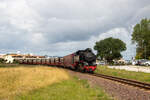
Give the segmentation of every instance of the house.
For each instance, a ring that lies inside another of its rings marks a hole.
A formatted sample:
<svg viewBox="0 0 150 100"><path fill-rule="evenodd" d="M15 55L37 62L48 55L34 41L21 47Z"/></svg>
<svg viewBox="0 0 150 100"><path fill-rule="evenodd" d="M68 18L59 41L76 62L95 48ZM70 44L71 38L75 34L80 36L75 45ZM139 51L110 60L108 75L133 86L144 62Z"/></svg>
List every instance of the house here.
<svg viewBox="0 0 150 100"><path fill-rule="evenodd" d="M23 58L23 56L19 54L7 54L5 55L4 56L4 60L6 60L6 63L13 63L15 59L22 58Z"/></svg>
<svg viewBox="0 0 150 100"><path fill-rule="evenodd" d="M15 59L16 60L20 59L33 58L45 58L45 56L39 56L27 54L22 55L24 54L7 54L4 56L4 60L6 60L6 63L13 63Z"/></svg>
<svg viewBox="0 0 150 100"><path fill-rule="evenodd" d="M4 58L5 61L6 59L6 63L13 63L14 59L11 55L6 55Z"/></svg>

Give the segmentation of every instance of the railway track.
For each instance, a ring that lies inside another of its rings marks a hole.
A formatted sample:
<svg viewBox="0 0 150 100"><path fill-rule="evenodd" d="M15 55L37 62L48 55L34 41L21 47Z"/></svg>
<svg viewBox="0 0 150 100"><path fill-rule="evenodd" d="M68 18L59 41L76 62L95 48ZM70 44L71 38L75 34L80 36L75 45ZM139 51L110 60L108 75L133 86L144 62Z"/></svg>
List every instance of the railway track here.
<svg viewBox="0 0 150 100"><path fill-rule="evenodd" d="M97 74L93 73L95 74L90 74L90 75L103 78L115 81L129 85L131 85L135 87L138 87L143 89L150 90L150 84L148 83L141 82L133 80L121 78L107 75L99 74Z"/></svg>

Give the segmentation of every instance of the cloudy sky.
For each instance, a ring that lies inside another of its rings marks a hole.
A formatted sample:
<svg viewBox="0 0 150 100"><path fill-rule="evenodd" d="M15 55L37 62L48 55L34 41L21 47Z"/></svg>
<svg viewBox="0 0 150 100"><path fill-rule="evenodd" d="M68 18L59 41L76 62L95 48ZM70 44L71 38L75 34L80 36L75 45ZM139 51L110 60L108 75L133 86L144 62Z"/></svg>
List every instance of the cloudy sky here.
<svg viewBox="0 0 150 100"><path fill-rule="evenodd" d="M131 35L133 30L133 26L137 23L143 18L150 18L150 0L0 0L0 41L1 39L0 48L0 53L15 52L19 51L22 53L31 53L41 55L62 56L73 52L80 49L84 49L88 47L93 48L95 42L103 39L108 37L112 37L119 38L124 41L127 45L127 51L123 52L124 58L128 59L135 55L135 45L131 45Z"/></svg>

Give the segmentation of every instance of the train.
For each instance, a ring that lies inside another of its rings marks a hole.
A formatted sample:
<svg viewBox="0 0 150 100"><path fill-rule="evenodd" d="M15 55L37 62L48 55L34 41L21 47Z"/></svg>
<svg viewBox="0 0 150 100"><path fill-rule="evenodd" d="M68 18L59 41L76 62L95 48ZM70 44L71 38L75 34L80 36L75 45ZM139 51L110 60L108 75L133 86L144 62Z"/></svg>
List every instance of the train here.
<svg viewBox="0 0 150 100"><path fill-rule="evenodd" d="M44 65L57 66L67 68L78 71L85 72L93 73L96 69L97 65L96 64L96 56L92 51L90 48L88 48L84 50L79 50L73 53L63 57L58 57L42 58L30 58L18 59L18 61L20 64L24 64L39 65Z"/></svg>

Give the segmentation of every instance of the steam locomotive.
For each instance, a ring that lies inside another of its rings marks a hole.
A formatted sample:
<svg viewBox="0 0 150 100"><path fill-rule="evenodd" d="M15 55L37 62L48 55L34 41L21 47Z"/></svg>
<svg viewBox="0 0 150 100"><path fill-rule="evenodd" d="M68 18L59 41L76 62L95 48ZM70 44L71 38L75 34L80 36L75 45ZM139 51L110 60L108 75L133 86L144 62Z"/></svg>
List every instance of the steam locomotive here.
<svg viewBox="0 0 150 100"><path fill-rule="evenodd" d="M61 67L68 68L79 71L84 72L91 72L91 73L95 71L96 67L96 56L92 51L90 48L88 48L84 50L80 50L72 54L62 57L58 57L44 58L30 58L20 59L18 60L20 64L25 64L44 65L59 66Z"/></svg>

